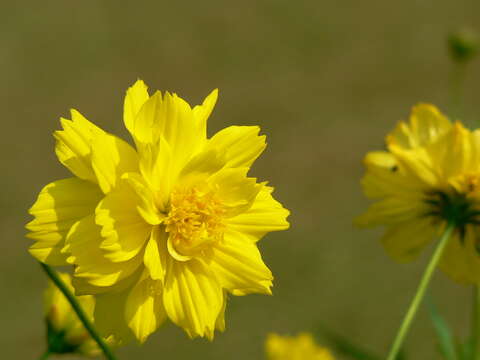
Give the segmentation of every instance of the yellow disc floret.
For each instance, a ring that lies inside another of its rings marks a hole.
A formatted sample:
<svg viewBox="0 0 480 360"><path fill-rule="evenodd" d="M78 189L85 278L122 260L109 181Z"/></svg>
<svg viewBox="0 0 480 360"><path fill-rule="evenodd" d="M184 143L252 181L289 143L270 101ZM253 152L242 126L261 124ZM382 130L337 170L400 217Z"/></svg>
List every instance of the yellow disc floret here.
<svg viewBox="0 0 480 360"><path fill-rule="evenodd" d="M171 195L168 215L164 222L171 241L176 251L183 255L190 256L204 249L207 245L220 240L223 236L225 226L223 221L226 210L216 195L214 191L208 190L206 191L193 187L188 189L181 189L173 191Z"/></svg>

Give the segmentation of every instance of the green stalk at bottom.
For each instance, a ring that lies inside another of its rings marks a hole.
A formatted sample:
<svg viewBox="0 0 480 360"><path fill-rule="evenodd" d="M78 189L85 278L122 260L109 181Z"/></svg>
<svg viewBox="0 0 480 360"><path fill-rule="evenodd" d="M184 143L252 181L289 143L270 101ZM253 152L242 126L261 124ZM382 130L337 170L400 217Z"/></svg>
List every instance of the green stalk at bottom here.
<svg viewBox="0 0 480 360"><path fill-rule="evenodd" d="M420 283L414 296L391 347L386 360L394 360L396 359L418 309L424 297L426 291L445 248L455 227L454 223L449 223L438 244L422 276Z"/></svg>
<svg viewBox="0 0 480 360"><path fill-rule="evenodd" d="M111 360L116 360L116 359L112 352L101 336L99 335L81 307L75 297L65 285L56 272L49 266L43 263L40 263L41 267L52 281L59 289L67 299L80 320L90 335L95 341L103 352L106 359Z"/></svg>

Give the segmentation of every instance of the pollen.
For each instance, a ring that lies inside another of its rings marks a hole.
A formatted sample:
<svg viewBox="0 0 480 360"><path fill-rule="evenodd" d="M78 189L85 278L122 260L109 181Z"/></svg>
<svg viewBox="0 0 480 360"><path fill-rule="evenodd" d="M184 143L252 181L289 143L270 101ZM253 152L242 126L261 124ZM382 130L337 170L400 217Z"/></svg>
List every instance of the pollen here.
<svg viewBox="0 0 480 360"><path fill-rule="evenodd" d="M192 255L204 249L210 244L222 239L225 227L224 220L226 209L214 191L203 191L196 188L192 188L173 191L171 195L168 215L164 222L166 230L169 234L176 251L183 255Z"/></svg>

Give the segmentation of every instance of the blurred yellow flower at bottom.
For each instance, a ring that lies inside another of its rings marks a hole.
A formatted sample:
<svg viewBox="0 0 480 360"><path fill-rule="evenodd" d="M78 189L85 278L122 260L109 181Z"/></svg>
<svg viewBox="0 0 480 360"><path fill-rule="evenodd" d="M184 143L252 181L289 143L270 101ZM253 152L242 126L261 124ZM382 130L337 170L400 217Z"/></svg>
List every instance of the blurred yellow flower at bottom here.
<svg viewBox="0 0 480 360"><path fill-rule="evenodd" d="M267 357L268 360L335 360L329 350L316 344L311 334L307 333L301 333L296 336L281 336L273 333L268 335L265 345Z"/></svg>
<svg viewBox="0 0 480 360"><path fill-rule="evenodd" d="M44 305L48 330L48 339L50 351L54 353L77 353L88 356L94 356L100 353L100 350L79 319L66 298L53 282L49 280L49 284L44 294ZM95 304L94 296L88 295L76 297L78 302L88 317L93 321L93 315ZM74 291L71 281L70 275L65 273L58 273L60 278L70 291Z"/></svg>

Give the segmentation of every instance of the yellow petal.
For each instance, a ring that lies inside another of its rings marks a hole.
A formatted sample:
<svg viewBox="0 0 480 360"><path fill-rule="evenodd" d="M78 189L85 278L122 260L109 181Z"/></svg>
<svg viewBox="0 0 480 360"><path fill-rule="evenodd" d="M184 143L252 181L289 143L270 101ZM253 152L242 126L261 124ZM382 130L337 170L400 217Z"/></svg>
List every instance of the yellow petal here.
<svg viewBox="0 0 480 360"><path fill-rule="evenodd" d="M148 99L142 107L138 114L135 122L134 133L137 143L158 145L161 137L169 144L173 158L175 159L174 165L176 169L182 168L189 159L199 148L204 140L199 132L199 125L189 105L175 94L165 93L163 99L160 92L156 92L153 96ZM142 153L142 147L140 147L138 152Z"/></svg>
<svg viewBox="0 0 480 360"><path fill-rule="evenodd" d="M142 343L146 340L148 336L156 330L165 320L166 316L162 301L162 295L163 287L161 281L153 280L146 273L129 293L126 304L125 313L126 321L138 340Z"/></svg>
<svg viewBox="0 0 480 360"><path fill-rule="evenodd" d="M194 107L192 111L199 125L199 131L206 140L207 130L206 132L207 126L207 121L213 110L217 101L218 97L218 89L214 89L204 100L202 105L198 105Z"/></svg>
<svg viewBox="0 0 480 360"><path fill-rule="evenodd" d="M451 125L450 121L434 106L429 104L420 104L413 107L409 120L410 123L400 122L394 131L387 136L387 143L405 149L412 149L424 146L435 141L450 129Z"/></svg>
<svg viewBox="0 0 480 360"><path fill-rule="evenodd" d="M217 330L224 332L226 327L225 322L225 314L228 297L228 295L226 291L224 291L223 298L223 304L216 321L215 328ZM214 339L213 338L213 334L212 332L212 336L210 340Z"/></svg>
<svg viewBox="0 0 480 360"><path fill-rule="evenodd" d="M187 187L197 182L205 181L210 176L214 174L224 167L226 163L225 155L214 149L208 147L196 155L190 160L182 170L179 176L178 182L183 186Z"/></svg>
<svg viewBox="0 0 480 360"><path fill-rule="evenodd" d="M145 250L144 259L144 263L146 267L149 271L150 277L154 280L159 280L163 281L165 276L166 268L166 261L167 252L166 248L167 234L161 227L157 226L152 230L151 236L148 242Z"/></svg>
<svg viewBox="0 0 480 360"><path fill-rule="evenodd" d="M227 216L232 217L241 213L249 209L252 205L257 195L264 185L256 183L256 179L247 177L248 168L224 168L209 178L208 183L217 188L217 195L228 209Z"/></svg>
<svg viewBox="0 0 480 360"><path fill-rule="evenodd" d="M391 257L400 262L407 262L415 259L425 247L427 245L436 238L439 233L436 229L439 228L438 224L433 223L431 218L427 217L420 217L389 227L387 231L382 238L382 242L387 252Z"/></svg>
<svg viewBox="0 0 480 360"><path fill-rule="evenodd" d="M150 188L143 177L137 173L126 173L122 177L135 193L137 197L138 204L136 208L140 214L146 222L152 225L156 225L160 224L165 216L157 209L154 192Z"/></svg>
<svg viewBox="0 0 480 360"><path fill-rule="evenodd" d="M215 274L221 285L235 295L245 295L251 293L271 294L271 289L273 277L271 272L264 263L259 252L256 245L240 234L230 231L225 233L223 241L218 242L213 248L211 260L209 266Z"/></svg>
<svg viewBox="0 0 480 360"><path fill-rule="evenodd" d="M425 187L430 187L430 188L439 186L439 174L436 170L434 157L429 154L425 148L423 148L412 150L406 150L396 147L390 147L391 152L393 153L401 169L407 173L409 177L412 177L423 183Z"/></svg>
<svg viewBox="0 0 480 360"><path fill-rule="evenodd" d="M208 147L216 149L221 153L225 153L226 158L230 167L250 167L257 157L262 153L266 146L265 140L265 136L258 136L260 129L258 126L230 126L216 133L208 142Z"/></svg>
<svg viewBox="0 0 480 360"><path fill-rule="evenodd" d="M280 203L273 198L271 194L273 190L273 187L264 186L259 192L252 205L248 210L232 218L228 219L228 226L232 229L243 234L252 241L255 242L262 238L267 232L284 230L289 228L289 224L287 220L289 213Z"/></svg>
<svg viewBox="0 0 480 360"><path fill-rule="evenodd" d="M169 257L169 262L163 296L165 309L169 318L176 324L184 329L190 337L212 335L215 328L216 321L223 306L223 292L215 277L206 265L195 259L185 262L179 262Z"/></svg>
<svg viewBox="0 0 480 360"><path fill-rule="evenodd" d="M427 151L430 157L434 160L436 172L440 178L448 179L466 173L472 172L472 165L477 165L471 160L476 160L473 153L474 147L473 138L471 132L463 127L458 121L441 139L427 147Z"/></svg>
<svg viewBox="0 0 480 360"><path fill-rule="evenodd" d="M92 165L103 193L107 193L113 189L121 177L126 172L138 172L138 156L135 150L126 142L112 135L107 134L96 137L92 143Z"/></svg>
<svg viewBox="0 0 480 360"><path fill-rule="evenodd" d="M155 199L156 205L160 211L165 211L169 200L169 196L178 174L173 172L174 166L174 160L171 147L161 135L158 146L147 144L142 146L142 156L140 162L140 167L141 173L156 194Z"/></svg>
<svg viewBox="0 0 480 360"><path fill-rule="evenodd" d="M148 88L145 83L141 80L137 80L134 85L130 87L127 91L126 96L124 102L124 123L129 132L133 135L134 133L136 116L145 102L149 99Z"/></svg>
<svg viewBox="0 0 480 360"><path fill-rule="evenodd" d="M66 241L66 250L71 254L68 259L68 263L75 264L75 277L84 279L91 285L99 287L105 287L105 291L113 289L108 288L133 275L142 263L143 256L139 255L121 263L111 261L107 256L108 254L100 248L103 239L100 233L102 229L95 222L95 215L90 215L75 223L68 234ZM81 290L76 286L77 290L81 293L86 292Z"/></svg>
<svg viewBox="0 0 480 360"><path fill-rule="evenodd" d="M367 154L364 159L364 164L367 170L365 175L362 180L362 184L365 195L370 198L382 198L386 196L391 196L399 193L403 196L412 197L418 197L420 192L424 192L425 184L416 177L412 176L401 168L394 155L385 151L374 151Z"/></svg>
<svg viewBox="0 0 480 360"><path fill-rule="evenodd" d="M126 303L129 292L128 289L120 292L112 292L95 296L96 304L94 314L95 326L102 336L109 339L116 345L124 345L134 338L134 335L130 329L126 320L125 313Z"/></svg>
<svg viewBox="0 0 480 360"><path fill-rule="evenodd" d="M480 255L478 249L478 232L473 226L467 225L462 239L457 230L449 241L443 255L440 265L441 269L456 282L467 284L478 284L480 281Z"/></svg>
<svg viewBox="0 0 480 360"><path fill-rule="evenodd" d="M268 335L265 345L265 350L268 360L334 360L334 357L328 349L317 345L314 340L312 335L309 333L301 333L296 336L281 336L273 333Z"/></svg>
<svg viewBox="0 0 480 360"><path fill-rule="evenodd" d="M55 151L60 162L70 170L77 177L94 182L97 182L96 177L91 165L91 141L97 137L104 134L105 132L86 119L77 111L72 109L71 114L72 120L65 119L61 119L63 130L54 132L54 136L56 140L56 144Z"/></svg>
<svg viewBox="0 0 480 360"><path fill-rule="evenodd" d="M414 199L398 197L389 197L371 204L365 213L355 219L355 225L363 227L372 227L382 225L392 225L397 224L414 219L422 217L431 211L431 208L424 202L422 198Z"/></svg>
<svg viewBox="0 0 480 360"><path fill-rule="evenodd" d="M38 198L29 211L35 218L25 226L30 232L26 236L37 241L30 249L30 253L40 261L53 265L65 265L66 256L60 252L64 245L65 236L75 222L80 219L94 212L95 207L102 197L102 193L96 184L76 178L68 178L51 183L44 187L39 194Z"/></svg>
<svg viewBox="0 0 480 360"><path fill-rule="evenodd" d="M127 183L121 183L100 202L96 209L96 223L102 227L101 234L104 239L100 247L107 252L106 257L115 262L122 262L131 259L141 252L150 236L152 225L148 224L138 212L137 208L140 204L139 198Z"/></svg>

